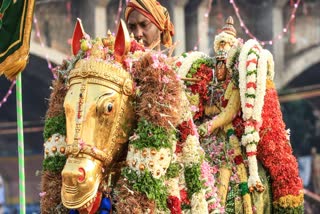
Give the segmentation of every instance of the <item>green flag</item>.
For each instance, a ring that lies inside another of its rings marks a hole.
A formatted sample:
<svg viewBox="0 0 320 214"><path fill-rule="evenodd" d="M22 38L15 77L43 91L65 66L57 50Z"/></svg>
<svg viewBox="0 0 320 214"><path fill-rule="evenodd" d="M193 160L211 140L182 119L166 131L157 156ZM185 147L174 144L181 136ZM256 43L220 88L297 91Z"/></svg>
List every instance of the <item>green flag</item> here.
<svg viewBox="0 0 320 214"><path fill-rule="evenodd" d="M18 73L22 71L26 66L29 54L30 41L30 37L32 25L33 12L34 6L34 0L0 0L0 75L4 74L9 79L14 79Z"/></svg>

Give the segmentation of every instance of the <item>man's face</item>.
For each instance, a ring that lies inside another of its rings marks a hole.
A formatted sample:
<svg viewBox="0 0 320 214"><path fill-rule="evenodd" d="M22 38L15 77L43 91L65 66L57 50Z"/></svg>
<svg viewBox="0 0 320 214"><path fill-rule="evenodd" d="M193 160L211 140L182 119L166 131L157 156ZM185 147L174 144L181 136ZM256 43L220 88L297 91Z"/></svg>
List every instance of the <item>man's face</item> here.
<svg viewBox="0 0 320 214"><path fill-rule="evenodd" d="M140 13L136 10L135 10L130 13L130 14L127 21L127 24L129 32L134 34L135 39L138 41L142 39L145 47L148 47L156 42L160 40L161 32L157 27L156 25L152 23L149 19Z"/></svg>

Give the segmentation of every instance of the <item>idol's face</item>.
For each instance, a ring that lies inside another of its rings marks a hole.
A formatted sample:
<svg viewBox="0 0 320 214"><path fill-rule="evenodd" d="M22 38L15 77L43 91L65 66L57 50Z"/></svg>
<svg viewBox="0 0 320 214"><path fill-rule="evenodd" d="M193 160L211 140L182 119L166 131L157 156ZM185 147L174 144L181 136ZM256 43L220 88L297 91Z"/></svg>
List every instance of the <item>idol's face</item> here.
<svg viewBox="0 0 320 214"><path fill-rule="evenodd" d="M136 10L133 10L130 14L128 18L127 23L128 29L130 33L133 33L135 39L138 41L142 40L144 44L145 47L149 47L153 44L160 40L161 36L161 32L154 23L153 23L146 17L140 13Z"/></svg>
<svg viewBox="0 0 320 214"><path fill-rule="evenodd" d="M215 74L218 81L223 81L227 78L226 77L227 72L225 64L223 61L219 61L221 62L218 62L216 67Z"/></svg>

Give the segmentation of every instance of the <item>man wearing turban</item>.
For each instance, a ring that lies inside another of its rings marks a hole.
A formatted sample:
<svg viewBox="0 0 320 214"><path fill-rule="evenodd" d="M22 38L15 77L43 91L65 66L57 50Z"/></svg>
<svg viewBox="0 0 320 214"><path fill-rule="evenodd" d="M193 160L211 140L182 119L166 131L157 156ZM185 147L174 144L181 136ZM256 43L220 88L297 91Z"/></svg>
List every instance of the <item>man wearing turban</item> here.
<svg viewBox="0 0 320 214"><path fill-rule="evenodd" d="M130 33L133 33L135 39L139 41L142 40L145 47L152 47L160 41L162 45L169 48L172 44L172 37L174 34L174 27L170 20L169 14L166 8L161 5L158 1L154 0L129 0L125 12L125 19ZM160 49L160 45L157 46L157 48Z"/></svg>

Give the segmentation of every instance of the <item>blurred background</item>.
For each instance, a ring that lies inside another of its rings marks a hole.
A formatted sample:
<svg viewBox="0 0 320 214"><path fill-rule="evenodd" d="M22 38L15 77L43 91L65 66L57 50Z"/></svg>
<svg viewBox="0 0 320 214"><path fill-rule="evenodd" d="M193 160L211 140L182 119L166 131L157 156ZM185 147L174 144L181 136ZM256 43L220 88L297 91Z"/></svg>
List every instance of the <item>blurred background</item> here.
<svg viewBox="0 0 320 214"><path fill-rule="evenodd" d="M213 44L214 36L219 33L228 16L233 16L234 24L240 38L246 40L254 38L260 41L262 45L273 53L275 64L275 79L287 128L291 130L291 142L294 153L299 162L300 174L303 179L306 193L305 208L306 213L317 213L320 207L320 148L319 144L320 136L320 6L320 0L179 0L160 0L161 4L168 8L172 20L175 26L175 35L174 39L178 44L174 54L178 55L189 50L198 50L213 56ZM25 160L27 213L39 213L40 172L43 155L43 139L42 134L45 114L47 108L51 82L54 78L50 70L71 54L70 42L77 17L82 20L85 31L92 37L106 35L108 29L114 33L119 20L123 15L126 1L112 0L36 0L34 20L30 49L30 58L27 67L22 73L25 144ZM0 80L0 213L18 213L19 192L16 109L15 92L14 84L1 75Z"/></svg>

